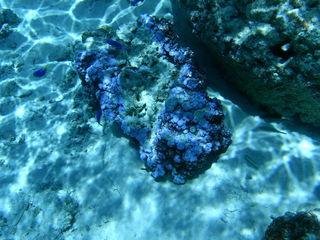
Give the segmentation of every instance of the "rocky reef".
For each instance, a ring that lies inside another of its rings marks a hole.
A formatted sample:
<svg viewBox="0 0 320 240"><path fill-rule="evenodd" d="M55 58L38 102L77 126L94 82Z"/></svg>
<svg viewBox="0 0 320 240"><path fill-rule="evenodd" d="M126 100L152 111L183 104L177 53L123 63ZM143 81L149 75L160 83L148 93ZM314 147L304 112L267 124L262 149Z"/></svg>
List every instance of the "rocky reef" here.
<svg viewBox="0 0 320 240"><path fill-rule="evenodd" d="M146 169L156 181L160 181L168 179L176 184L183 184L189 179L194 178L209 168L216 159L219 154L225 152L231 142L231 134L223 125L224 117L220 101L215 98L209 98L204 87L204 78L197 68L192 51L188 48L179 47L177 36L173 34L171 18L159 18L143 15L137 20L123 26L116 31L109 27L105 26L93 32L84 33L82 41L76 48L80 53L76 56L75 67L85 87L98 106L97 120L101 118L118 123L126 135L137 140L140 145L140 157L144 161Z"/></svg>
<svg viewBox="0 0 320 240"><path fill-rule="evenodd" d="M299 118L303 122L319 126L320 114L320 8L319 0L224 0L220 1L210 0L201 1L185 0L179 0L186 9L187 15L196 35L203 40L211 50L212 54L226 74L226 78L255 101L266 107L270 111L285 117Z"/></svg>
<svg viewBox="0 0 320 240"><path fill-rule="evenodd" d="M294 213L292 212L288 212L283 216L278 217L274 219L267 229L264 236L263 240L288 240L286 239L293 240L315 240L320 239L320 223L318 218L319 216L319 210L314 210L310 211L303 211Z"/></svg>
<svg viewBox="0 0 320 240"><path fill-rule="evenodd" d="M13 30L13 28L17 27L20 23L22 20L10 9L2 9L2 11L0 13L0 39L7 37Z"/></svg>

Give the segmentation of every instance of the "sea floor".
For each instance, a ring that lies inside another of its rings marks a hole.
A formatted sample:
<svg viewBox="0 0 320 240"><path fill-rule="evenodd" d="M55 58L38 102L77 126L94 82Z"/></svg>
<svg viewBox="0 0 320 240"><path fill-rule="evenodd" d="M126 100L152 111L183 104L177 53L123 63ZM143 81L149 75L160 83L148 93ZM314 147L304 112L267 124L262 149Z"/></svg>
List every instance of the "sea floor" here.
<svg viewBox="0 0 320 240"><path fill-rule="evenodd" d="M233 133L233 143L214 165L202 175L182 186L175 185L170 182L159 183L154 181L143 168L136 143L126 137L112 124L98 125L95 114L83 92L81 84L73 66L75 41L80 40L83 32L108 24L116 28L144 13L162 16L172 13L181 21L178 7L166 0L158 1L146 0L141 6L131 7L126 0L59 0L0 0L0 7L12 9L23 21L7 38L0 40L0 240L77 239L99 240L150 239L188 239L229 239L246 240L261 239L268 224L272 221L271 217L281 215L288 211L308 210L319 207L320 193L320 151L320 135L318 129L284 119L262 119L260 113L249 101L234 90L220 78L199 44L178 27L184 44L189 44L196 52L201 66L208 76L208 94L223 101L226 123ZM33 77L32 72L45 67L48 72L42 77Z"/></svg>

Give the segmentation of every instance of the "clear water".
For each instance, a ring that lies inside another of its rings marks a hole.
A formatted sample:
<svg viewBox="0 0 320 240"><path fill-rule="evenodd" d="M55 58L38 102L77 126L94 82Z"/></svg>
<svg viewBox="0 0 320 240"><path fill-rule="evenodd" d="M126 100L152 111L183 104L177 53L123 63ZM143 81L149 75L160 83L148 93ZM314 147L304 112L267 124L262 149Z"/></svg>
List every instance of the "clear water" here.
<svg viewBox="0 0 320 240"><path fill-rule="evenodd" d="M176 4L166 0L157 1L147 0L141 6L131 7L126 0L41 0L0 0L0 7L12 9L23 21L8 38L0 40L0 230L0 239L74 239L111 240L134 239L260 239L271 220L271 216L279 216L288 211L308 210L318 207L320 196L319 129L286 120L266 120L259 117L259 113L247 100L232 89L219 77L200 44L190 35ZM182 44L188 45L196 51L198 60L208 76L208 92L210 96L216 96L223 102L227 126L233 131L233 142L226 153L204 174L182 186L178 186L169 182L157 183L143 169L143 164L139 159L137 146L109 125L101 126L96 122L95 114L81 94L81 83L73 68L74 53L72 47L75 41L80 40L83 32L108 23L116 29L144 13L162 16L173 12L177 22L176 30L181 36ZM45 76L38 78L32 76L33 71L47 67Z"/></svg>

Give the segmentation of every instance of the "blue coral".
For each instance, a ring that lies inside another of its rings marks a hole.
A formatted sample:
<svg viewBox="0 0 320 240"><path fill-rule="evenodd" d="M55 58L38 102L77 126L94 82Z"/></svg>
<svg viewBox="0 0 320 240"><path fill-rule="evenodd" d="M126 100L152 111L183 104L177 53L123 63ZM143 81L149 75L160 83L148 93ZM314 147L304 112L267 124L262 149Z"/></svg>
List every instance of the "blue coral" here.
<svg viewBox="0 0 320 240"><path fill-rule="evenodd" d="M102 113L106 119L119 123L125 134L138 140L140 147L140 157L144 161L147 171L151 172L151 176L158 181L168 179L176 184L183 184L189 179L194 178L212 166L214 159L208 157L209 153L217 155L226 151L231 142L231 133L224 128L222 106L218 99L208 97L203 87L203 77L198 71L193 59L193 53L190 49L180 47L177 43L177 37L173 34L172 25L169 21L144 15L138 19L136 26L143 29L150 35L150 40L158 42L158 52L172 64L174 64L177 70L176 78L170 79L167 85L167 94L161 109L156 114L154 122L144 123L137 115L127 116L129 110L124 88L124 84L121 80L121 74L125 72L134 74L138 70L130 66L127 61L124 65L120 55L105 49L80 53L76 59L75 64L78 73L84 84L98 102Z"/></svg>
<svg viewBox="0 0 320 240"><path fill-rule="evenodd" d="M219 101L216 99L212 99L206 96L205 92L196 91L192 91L178 87L172 89L172 96L169 97L164 109L158 119L156 136L153 142L154 147L152 151L145 152L141 149L143 158L147 158L147 167L149 171L153 172L152 176L157 180L167 177L177 184L183 184L188 179L194 178L200 173L206 170L213 163L206 157L211 153L219 153L224 152L231 142L229 132L223 129L222 123L223 115Z"/></svg>

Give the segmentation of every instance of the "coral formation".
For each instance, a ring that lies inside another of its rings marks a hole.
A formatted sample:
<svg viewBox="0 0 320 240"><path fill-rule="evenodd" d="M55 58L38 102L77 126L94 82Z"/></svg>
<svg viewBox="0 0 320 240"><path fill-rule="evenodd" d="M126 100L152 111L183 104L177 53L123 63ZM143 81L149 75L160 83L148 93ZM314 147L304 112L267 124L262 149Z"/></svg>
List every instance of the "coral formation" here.
<svg viewBox="0 0 320 240"><path fill-rule="evenodd" d="M298 0L241 0L205 1L179 0L186 8L194 33L206 43L212 51L213 55L225 70L228 80L232 81L239 89L251 96L253 100L265 106L271 111L286 117L299 117L301 121L319 126L320 114L320 27L320 6L318 0L308 0L304 1ZM232 68L232 75L228 74Z"/></svg>
<svg viewBox="0 0 320 240"><path fill-rule="evenodd" d="M0 13L0 39L7 37L13 30L12 28L16 27L20 24L21 20L11 9L2 9L2 11Z"/></svg>
<svg viewBox="0 0 320 240"><path fill-rule="evenodd" d="M318 219L319 210L315 210L311 211L305 211L294 213L288 212L283 216L278 217L274 219L267 229L264 236L263 240L284 240L288 239L293 240L315 240L320 238L320 223Z"/></svg>
<svg viewBox="0 0 320 240"><path fill-rule="evenodd" d="M173 33L171 21L164 18L160 19L144 15L136 21L124 26L115 35L107 26L92 33L84 33L83 43L89 38L93 39L91 49L83 51L76 57L75 65L79 75L89 92L97 101L104 118L119 123L125 134L136 139L140 144L140 155L145 164L146 168L157 181L168 179L177 184L184 184L187 179L192 179L210 167L216 157L208 157L209 154L217 155L226 151L231 142L231 133L224 128L222 106L218 99L208 97L203 85L203 77L197 69L192 52L189 48L183 48L178 45L177 38Z"/></svg>

